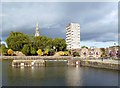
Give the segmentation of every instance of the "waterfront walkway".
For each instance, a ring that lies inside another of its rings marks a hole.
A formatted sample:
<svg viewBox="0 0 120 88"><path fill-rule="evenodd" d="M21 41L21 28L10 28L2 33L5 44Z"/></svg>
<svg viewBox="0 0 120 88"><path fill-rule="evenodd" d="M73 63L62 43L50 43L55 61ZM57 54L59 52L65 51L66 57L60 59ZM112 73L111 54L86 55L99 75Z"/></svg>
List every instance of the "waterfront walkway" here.
<svg viewBox="0 0 120 88"><path fill-rule="evenodd" d="M8 59L21 60L34 60L45 59L43 60L47 59L51 60L54 59L52 60L59 59L72 59L74 57L70 56L3 56L0 58L4 59Z"/></svg>
<svg viewBox="0 0 120 88"><path fill-rule="evenodd" d="M94 62L107 63L115 64L119 64L119 61L117 60L108 59L104 59L103 61L99 59L97 60L82 60L85 61Z"/></svg>

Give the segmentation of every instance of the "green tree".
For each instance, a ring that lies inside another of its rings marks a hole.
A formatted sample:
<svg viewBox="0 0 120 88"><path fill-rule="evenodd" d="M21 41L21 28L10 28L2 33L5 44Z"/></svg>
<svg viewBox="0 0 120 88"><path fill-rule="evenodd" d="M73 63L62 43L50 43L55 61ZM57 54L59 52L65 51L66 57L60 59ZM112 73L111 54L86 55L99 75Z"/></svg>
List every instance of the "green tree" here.
<svg viewBox="0 0 120 88"><path fill-rule="evenodd" d="M37 54L36 53L36 49L32 47L30 49L30 53L33 55Z"/></svg>
<svg viewBox="0 0 120 88"><path fill-rule="evenodd" d="M37 54L41 56L42 54L43 56L43 53L41 49L38 49Z"/></svg>
<svg viewBox="0 0 120 88"><path fill-rule="evenodd" d="M7 54L7 50L8 50L5 45L6 44L1 44L1 52L4 56L5 55Z"/></svg>
<svg viewBox="0 0 120 88"><path fill-rule="evenodd" d="M9 36L7 37L6 42L8 46L8 48L10 48L15 51L21 51L21 50L25 44L29 44L30 40L28 36L28 35L25 34L20 32L11 32Z"/></svg>
<svg viewBox="0 0 120 88"><path fill-rule="evenodd" d="M40 49L39 48L43 50L45 47L46 49L46 46L52 47L52 39L50 38L45 37L47 36L37 36L39 37L34 37L34 44L36 48L36 49Z"/></svg>
<svg viewBox="0 0 120 88"><path fill-rule="evenodd" d="M30 54L30 50L29 45L25 44L27 45L24 45L23 49L22 47L22 53L26 55L29 55Z"/></svg>
<svg viewBox="0 0 120 88"><path fill-rule="evenodd" d="M66 50L66 43L64 39L60 38L55 38L53 41L53 47L54 45L57 50L58 51L62 51Z"/></svg>

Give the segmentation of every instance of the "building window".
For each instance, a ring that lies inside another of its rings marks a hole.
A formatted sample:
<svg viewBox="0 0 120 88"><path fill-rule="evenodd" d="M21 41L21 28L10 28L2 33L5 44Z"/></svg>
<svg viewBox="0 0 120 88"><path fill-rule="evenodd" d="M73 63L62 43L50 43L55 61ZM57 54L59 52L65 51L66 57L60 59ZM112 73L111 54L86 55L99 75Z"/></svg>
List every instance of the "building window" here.
<svg viewBox="0 0 120 88"><path fill-rule="evenodd" d="M96 52L96 55L98 55L98 52Z"/></svg>
<svg viewBox="0 0 120 88"><path fill-rule="evenodd" d="M82 53L85 55L83 56L86 56L86 52Z"/></svg>

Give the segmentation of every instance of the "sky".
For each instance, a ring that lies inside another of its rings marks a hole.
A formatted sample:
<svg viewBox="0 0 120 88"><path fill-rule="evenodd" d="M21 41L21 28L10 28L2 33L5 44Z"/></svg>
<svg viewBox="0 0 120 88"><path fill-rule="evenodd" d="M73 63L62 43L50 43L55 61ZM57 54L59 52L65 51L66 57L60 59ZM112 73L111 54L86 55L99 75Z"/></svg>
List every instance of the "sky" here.
<svg viewBox="0 0 120 88"><path fill-rule="evenodd" d="M53 38L58 37L66 39L66 31L65 29L68 24L72 22L79 23L80 25L80 34L81 34L80 38L81 42L80 44L81 46L85 45L89 47L93 46L98 47L105 47L112 46L116 43L117 46L118 42L118 3L116 2L2 2L2 8L0 11L0 19L2 19L2 21L0 21L0 27L2 30L1 34L0 34L2 37L2 41L3 43L11 31L18 31L23 32L27 34L34 35L35 33L35 28L37 21L39 24L39 29L40 35L42 35Z"/></svg>

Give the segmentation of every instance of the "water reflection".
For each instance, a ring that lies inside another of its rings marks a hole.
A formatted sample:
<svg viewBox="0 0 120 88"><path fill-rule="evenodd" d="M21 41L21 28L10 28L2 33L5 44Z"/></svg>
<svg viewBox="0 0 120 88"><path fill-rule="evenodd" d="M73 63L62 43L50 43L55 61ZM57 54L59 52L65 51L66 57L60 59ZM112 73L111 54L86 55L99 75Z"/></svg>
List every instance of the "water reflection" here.
<svg viewBox="0 0 120 88"><path fill-rule="evenodd" d="M118 73L119 72L110 70L96 69L86 67L82 67L76 66L75 67L67 66L64 64L63 63L61 67L60 65L62 64L56 63L60 66L56 66L56 64L51 62L45 67L23 67L25 68L17 67L12 67L10 61L5 61L7 62L4 62L3 66L2 70L3 68L3 84L1 85L8 86L95 86L93 85L100 86L114 86L118 85Z"/></svg>
<svg viewBox="0 0 120 88"><path fill-rule="evenodd" d="M21 77L24 76L24 69L25 71L24 66L21 66L20 69L20 73Z"/></svg>
<svg viewBox="0 0 120 88"><path fill-rule="evenodd" d="M31 77L35 77L34 76L35 69L32 65L31 70Z"/></svg>
<svg viewBox="0 0 120 88"><path fill-rule="evenodd" d="M76 68L80 67L78 66L80 65L76 65Z"/></svg>
<svg viewBox="0 0 120 88"><path fill-rule="evenodd" d="M77 66L75 67L68 68L67 73L66 71L66 75L65 78L66 76L66 81L68 86L78 86L82 85L81 76L80 69L81 68ZM74 73L74 74L73 75L73 73Z"/></svg>

